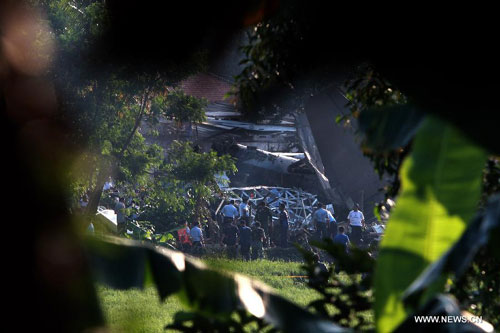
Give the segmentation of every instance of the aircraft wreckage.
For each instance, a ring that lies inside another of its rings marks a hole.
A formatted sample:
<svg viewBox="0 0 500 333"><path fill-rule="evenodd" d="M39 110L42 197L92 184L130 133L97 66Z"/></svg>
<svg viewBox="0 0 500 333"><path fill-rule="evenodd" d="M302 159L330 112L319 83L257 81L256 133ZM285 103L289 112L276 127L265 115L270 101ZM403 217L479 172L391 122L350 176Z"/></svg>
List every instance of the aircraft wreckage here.
<svg viewBox="0 0 500 333"><path fill-rule="evenodd" d="M253 147L240 144L234 144L227 148L227 152L237 159L236 165L239 172L229 178L231 185L235 187L247 188L249 186L256 186L264 189L268 186L275 186L280 192L282 188L289 188L289 194L295 188L301 188L303 193L316 193L317 200L328 200L328 196L322 191L324 183L328 183L328 179L311 163L307 152L305 153L291 153L271 152Z"/></svg>
<svg viewBox="0 0 500 333"><path fill-rule="evenodd" d="M254 216L255 211L254 207L258 206L260 202L265 201L274 213L278 216L278 209L280 202L285 204L292 224L297 227L309 224L312 220L312 215L316 208L318 201L317 195L314 195L296 188L275 187L263 186L258 186L254 187L235 187L222 189L228 200L242 201L243 199L247 198L252 208L251 215ZM223 199L215 212L217 215L224 203ZM276 215L274 218L277 219Z"/></svg>

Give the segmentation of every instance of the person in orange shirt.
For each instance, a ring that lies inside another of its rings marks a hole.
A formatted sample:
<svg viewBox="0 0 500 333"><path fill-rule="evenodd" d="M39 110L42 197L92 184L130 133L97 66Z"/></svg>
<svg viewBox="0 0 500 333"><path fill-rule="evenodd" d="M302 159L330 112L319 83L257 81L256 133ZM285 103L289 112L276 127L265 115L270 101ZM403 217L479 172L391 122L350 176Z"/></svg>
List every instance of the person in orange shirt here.
<svg viewBox="0 0 500 333"><path fill-rule="evenodd" d="M185 227L181 229L178 230L178 232L179 242L182 250L184 251L189 249L192 245L192 243L190 237L190 230L187 222L185 222Z"/></svg>

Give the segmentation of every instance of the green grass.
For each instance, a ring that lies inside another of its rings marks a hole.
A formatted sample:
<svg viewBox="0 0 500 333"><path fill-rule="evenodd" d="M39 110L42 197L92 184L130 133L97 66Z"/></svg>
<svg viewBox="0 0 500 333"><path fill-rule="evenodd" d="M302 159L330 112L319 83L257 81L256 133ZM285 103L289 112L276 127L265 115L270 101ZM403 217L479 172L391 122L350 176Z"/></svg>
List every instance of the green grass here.
<svg viewBox="0 0 500 333"><path fill-rule="evenodd" d="M241 273L261 281L265 283L276 290L278 294L302 306L306 305L312 300L319 297L317 292L307 287L307 283L306 278L297 278L291 276L304 276L305 272L300 268L301 264L294 262L273 261L261 260L248 262L237 260L218 260L211 259L204 261L208 266L222 270Z"/></svg>
<svg viewBox="0 0 500 333"><path fill-rule="evenodd" d="M177 311L185 309L176 296L169 297L162 305L154 287L149 287L142 291L138 290L118 291L99 285L98 290L102 308L111 332L162 332L164 326L172 321L173 316ZM307 287L306 278L294 278L290 276L301 276L305 275L300 267L301 263L262 260L247 262L237 260L217 259L206 259L206 264L211 267L244 274L259 280L274 288L277 293L301 306L305 306L311 301L319 297L317 292Z"/></svg>
<svg viewBox="0 0 500 333"><path fill-rule="evenodd" d="M115 290L100 286L97 291L101 301L101 306L106 319L107 325L111 332L164 332L163 327L170 322L172 317L176 312L184 309L177 297L169 297L164 303L160 303L155 287L149 287L144 290L131 290L123 291Z"/></svg>

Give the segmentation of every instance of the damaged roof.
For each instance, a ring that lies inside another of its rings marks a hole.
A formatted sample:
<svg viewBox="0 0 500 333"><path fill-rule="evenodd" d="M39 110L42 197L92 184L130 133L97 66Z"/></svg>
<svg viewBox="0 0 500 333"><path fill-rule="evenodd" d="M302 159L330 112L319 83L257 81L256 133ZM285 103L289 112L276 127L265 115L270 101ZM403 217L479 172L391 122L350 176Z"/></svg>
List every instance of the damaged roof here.
<svg viewBox="0 0 500 333"><path fill-rule="evenodd" d="M199 73L189 77L181 82L180 86L186 94L199 98L206 98L210 103L227 101L225 95L229 93L233 84L227 81L223 78L212 73Z"/></svg>

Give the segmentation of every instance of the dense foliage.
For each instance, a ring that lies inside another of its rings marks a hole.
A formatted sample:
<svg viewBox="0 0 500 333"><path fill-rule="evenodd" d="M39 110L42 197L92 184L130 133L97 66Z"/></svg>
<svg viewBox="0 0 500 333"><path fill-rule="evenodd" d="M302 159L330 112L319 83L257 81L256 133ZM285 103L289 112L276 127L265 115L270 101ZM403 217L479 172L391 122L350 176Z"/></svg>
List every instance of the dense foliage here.
<svg viewBox="0 0 500 333"><path fill-rule="evenodd" d="M142 29L148 14L133 20L116 12L117 1L66 0L50 1L30 1L42 9L50 29L23 30L24 20L19 20L21 29L2 29L1 106L4 141L8 143L5 155L13 158L13 165L5 164L11 177L16 180L8 207L17 211L26 210L26 202L16 202L28 195L35 217L18 224L29 254L16 253L15 260L22 264L13 266L11 286L18 293L20 313L30 301L37 305L32 315L39 328L66 331L82 331L103 325L88 269L88 260L94 269L94 276L118 288L142 287L149 276L153 278L162 299L176 292L194 312L227 320L235 310L244 310L283 331L344 331L342 327L282 299L260 284L240 276L229 276L185 258L181 254L122 240L90 241L83 253L80 240L69 227L67 210L59 186L66 177L60 175L63 143L77 144L79 157L72 160L78 167L64 169L64 175L71 173L74 191L92 190L88 211L93 214L101 196L102 186L110 174L132 183L146 181L148 172L162 167L159 150L145 146L138 129L141 121L151 113L151 101L156 96L165 96L165 91L202 63L193 51L187 59L193 61L188 69L166 59L156 69L154 62L141 66L125 66L130 57L112 64L104 55L107 50L100 37L114 31L121 42L130 38L126 46L143 61L163 42L143 44L134 29L148 38L159 33ZM500 211L499 198L494 195L474 219L480 197L481 179L485 180L485 197L499 190L496 162L489 162L483 179L482 171L487 155L500 153L495 116L498 83L490 84L487 79L496 76L498 54L483 47L494 45L491 41L470 45L466 36L486 36L457 29L458 37L436 32L430 23L422 26L418 14L418 35L405 35L401 44L393 35L382 49L375 47L382 42L371 34L393 32L397 22L378 17L378 26L367 20L366 30L347 46L330 42L335 34L345 30L341 20L332 20L332 13L324 4L289 1L270 19L253 11L235 17L246 22L259 22L250 39L252 43L245 51L249 60L239 83L242 88L239 93L250 115L280 115L289 90L298 97L290 99L293 109L300 109L304 97L321 92L348 58L348 68L361 63L359 57L367 58L379 74L408 98L407 104L362 110L358 118L363 130L385 118L388 126L376 126L380 131L366 133L401 148L416 134L413 146L399 168L402 183L375 268L375 325L379 331L416 329L412 314L431 314L438 304L439 315L460 314L460 305L494 323L498 323L498 261L491 260L498 252ZM206 189L209 171L191 180L188 171L206 170L207 165L190 148L181 151L192 158L195 168L184 170L182 161L166 161L167 169L180 178L179 197L201 198ZM29 67L22 61L32 58L42 61L47 54L12 52L22 50L19 34L41 34L28 42L58 45L51 67ZM135 4L144 13L156 9L150 0ZM463 304L452 303L450 297L440 295L444 291L456 292ZM125 34L115 27L117 22L126 22L130 27ZM350 300L358 300L357 289L348 287ZM75 130L63 132L61 121ZM401 21L409 19L408 15L390 16ZM462 327L443 325L445 329L459 331ZM324 293L325 298L336 302L335 295ZM268 8L263 5L255 11L265 13ZM449 276L454 278L452 288L446 282ZM478 251L480 255L464 275ZM477 94L471 92L471 85L478 86ZM55 137L56 129L67 135ZM352 317L347 311L339 320ZM126 9L137 8L124 1ZM475 51L470 59L466 49ZM22 16L28 23L33 17ZM40 86L48 88L42 95Z"/></svg>
<svg viewBox="0 0 500 333"><path fill-rule="evenodd" d="M371 159L379 176L390 175L393 182L385 189L386 200L377 207L377 215L389 220L388 237L383 243L379 267L378 302L382 302L385 287L391 302L384 311L377 305L379 330L393 330L405 311L407 316L410 307L400 304L393 292L399 288L405 289L424 267L444 253L458 238L464 227L451 227L442 213L433 223L433 217L424 212L435 212L433 200L447 207L447 198L441 195L424 199L430 189L426 187L435 182L438 193L446 190L445 178L457 172L475 182L465 183L461 192L466 192L470 200L467 206L468 214L462 218L462 223L467 224L479 202L480 170L484 168L481 200L484 204L491 195L498 192L498 167L493 156L485 165L485 157L480 148L469 142L452 139L455 130L446 122L435 124L434 135L429 130L430 114L438 114L450 121L475 140L490 148L495 146L493 137L486 141L482 131L466 124L462 114L458 112L465 105L458 105L458 100L465 98L457 84L443 74L447 69L429 61L429 66L405 66L403 57L399 60L390 53L391 46L378 55L369 51L365 53L367 62L356 61L355 55L345 68L345 56L355 54L347 49L337 52L321 41L331 30L322 19L320 5L303 6L291 0L276 15L257 25L249 34L249 41L242 48L247 57L244 61L245 68L237 78L237 91L246 110L257 115L271 114L277 110L269 107L301 97L304 105L304 98L329 90L330 85L338 85L338 77L346 73L353 72L343 87L351 114L336 119L345 126L358 122L362 151ZM495 270L500 267L490 251L485 247L464 277L456 277L452 290L469 310L478 315L483 314L488 307L473 303L483 301L487 304L498 304ZM439 230L445 231L447 237L456 232L454 241L432 240ZM454 189L454 197L448 201L458 203L458 177L454 177L448 185ZM417 151L411 152L415 134L425 142ZM491 106L486 100L470 108L484 110ZM412 203L405 208L409 190L416 190ZM435 155L418 166L410 166L410 162ZM467 171L462 169L473 159L477 161L476 167ZM447 155L456 143L456 155L447 163ZM400 247L419 252L417 256L401 253ZM410 243L412 237L421 238L425 246ZM296 88L305 83L311 89L306 93ZM422 73L432 73L427 80L436 81L426 85ZM470 73L464 67L449 76ZM425 228L426 232L417 237L415 233L417 227ZM390 251L395 251L389 265L384 264ZM444 284L441 279L432 291L443 289ZM464 162L453 162L458 155L463 154ZM444 134L441 143L432 143L440 134ZM396 200L395 216L388 218ZM496 323L497 315L489 311L489 317ZM435 161L439 163L434 173L430 167ZM478 156L469 158L464 156L477 151ZM478 122L478 117L468 117L469 121ZM466 298L464 290L475 292ZM404 163L413 171L402 170ZM393 235L400 224L401 229L397 236ZM382 272L392 271L393 277ZM401 181L406 182L401 193ZM414 219L411 229L407 223ZM433 148L441 147L434 155ZM458 132L456 139L465 135ZM408 266L402 265L405 260L409 262ZM433 251L443 246L439 253ZM314 79L316 84L307 84ZM405 274L409 280L403 282ZM485 83L485 89L492 88ZM418 267L421 259L425 262ZM427 86L432 90L424 91ZM449 214L456 212L454 208Z"/></svg>
<svg viewBox="0 0 500 333"><path fill-rule="evenodd" d="M213 199L213 193L219 192L216 175L225 172L229 174L234 173L236 169L233 158L228 155L219 156L213 151L205 153L195 151L191 143L174 141L168 152L167 158L155 172L151 181L148 186L141 189L137 194L143 198L142 202L144 210L137 220L149 221L156 226L158 231L165 232L186 221L192 222L197 221L202 222L211 217L209 209L209 205Z"/></svg>
<svg viewBox="0 0 500 333"><path fill-rule="evenodd" d="M176 121L179 126L185 123L193 123L197 124L206 120L204 109L209 102L205 99L200 99L193 96L187 95L180 89L174 89L176 90L169 91L166 97L162 96L157 96L153 101L152 108L154 112L161 114Z"/></svg>
<svg viewBox="0 0 500 333"><path fill-rule="evenodd" d="M305 261L304 268L308 275L308 283L310 287L316 290L321 294L321 298L312 302L307 306L317 313L345 327L349 327L359 331L374 330L373 297L373 292L371 288L374 260L369 252L363 251L355 248L347 255L344 246L328 241L313 244L323 251L326 257L335 259L334 263L325 271L321 270L314 254L301 248ZM342 279L340 273L343 273Z"/></svg>
<svg viewBox="0 0 500 333"><path fill-rule="evenodd" d="M157 167L161 160L162 154L158 146L147 145L139 129L143 121L154 122L159 116L168 116L172 109L157 110L155 102L168 95L168 88L173 86L186 76L204 67L203 57L193 57L192 61L184 66L163 67L161 71L131 71L125 67L102 62L91 50L95 49L97 41L104 33L108 27L109 17L104 1L79 1L59 0L57 1L32 1L40 8L45 10L58 47L56 61L49 74L54 80L61 101L59 117L71 125L68 140L79 147L80 153L74 162L75 168L71 172L74 201L87 192L91 198L86 212L92 215L96 210L100 200L104 183L112 176L120 182L144 184L150 170ZM203 102L193 99L178 100L175 110L195 107L197 111L196 122L203 117ZM181 96L179 91L175 91L173 96Z"/></svg>

